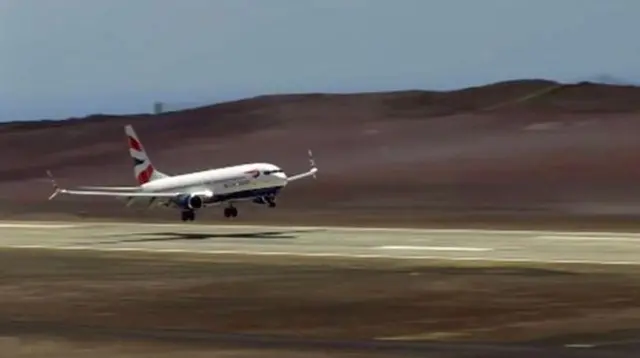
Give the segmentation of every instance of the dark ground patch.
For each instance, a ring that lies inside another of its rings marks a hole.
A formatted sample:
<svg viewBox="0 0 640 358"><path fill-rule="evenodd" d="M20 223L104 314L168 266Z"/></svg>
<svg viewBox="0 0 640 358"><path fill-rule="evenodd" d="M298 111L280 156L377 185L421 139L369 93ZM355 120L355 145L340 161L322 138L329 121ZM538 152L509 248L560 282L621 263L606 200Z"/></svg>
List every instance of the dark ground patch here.
<svg viewBox="0 0 640 358"><path fill-rule="evenodd" d="M631 329L640 329L640 269L629 267L597 267L564 265L545 267L530 267L520 264L473 267L469 264L444 267L409 263L397 264L371 261L359 264L325 260L287 262L282 258L225 260L212 257L122 254L102 254L29 250L0 250L0 334L7 336L61 337L86 342L96 339L111 342L115 339L145 345L152 349L162 342L196 349L224 349L269 349L306 352L300 356L312 356L320 351L334 351L338 354L375 352L391 356L466 357L468 352L487 353L482 357L498 357L508 353L524 356L529 347L516 354L512 345L540 341L540 346L557 348L579 334L611 340L611 331L623 330L627 340ZM422 335L421 339L443 341L431 346L413 342L379 341L374 338ZM481 344L476 349L463 344Z"/></svg>

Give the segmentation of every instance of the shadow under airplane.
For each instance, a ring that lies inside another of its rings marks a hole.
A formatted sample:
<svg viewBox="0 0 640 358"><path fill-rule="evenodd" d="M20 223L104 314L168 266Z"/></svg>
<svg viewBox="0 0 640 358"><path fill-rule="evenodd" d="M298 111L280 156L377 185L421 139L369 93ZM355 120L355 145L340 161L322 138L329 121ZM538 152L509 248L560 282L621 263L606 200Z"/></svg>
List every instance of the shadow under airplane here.
<svg viewBox="0 0 640 358"><path fill-rule="evenodd" d="M165 232L135 233L112 235L108 236L113 238L122 237L143 236L146 238L136 238L116 240L111 240L96 242L94 240L88 244L107 244L130 243L148 242L169 241L192 240L206 240L219 238L228 239L294 239L299 237L294 233L307 233L312 232L325 231L325 229L313 229L311 230L279 230L269 231L247 232L219 233L180 232Z"/></svg>

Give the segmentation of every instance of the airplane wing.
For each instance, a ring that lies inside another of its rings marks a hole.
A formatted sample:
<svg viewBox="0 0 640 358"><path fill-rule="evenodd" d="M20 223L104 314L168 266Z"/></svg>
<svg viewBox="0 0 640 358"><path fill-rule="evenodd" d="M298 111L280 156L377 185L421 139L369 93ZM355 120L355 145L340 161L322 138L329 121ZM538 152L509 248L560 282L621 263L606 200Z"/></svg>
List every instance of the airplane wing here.
<svg viewBox="0 0 640 358"><path fill-rule="evenodd" d="M154 192L132 191L128 191L126 190L122 191L106 190L102 191L98 190L89 190L65 189L58 186L50 171L46 171L51 181L54 188L54 193L49 197L49 201L59 194L63 194L87 196L99 196L122 197L129 199L138 198L172 198L186 194L206 196L209 197L213 195L212 191L204 190L200 190L196 192L191 192L187 193L181 192Z"/></svg>
<svg viewBox="0 0 640 358"><path fill-rule="evenodd" d="M50 198L52 199L54 197L58 194L83 195L86 196L100 196L123 197L131 198L140 197L154 198L163 197L175 197L184 193L174 192L142 192L120 191L122 192L114 191L102 191L80 190L73 190L58 188Z"/></svg>
<svg viewBox="0 0 640 358"><path fill-rule="evenodd" d="M84 190L95 190L116 191L135 191L140 190L140 188L136 186L133 187L129 186L113 187L115 186L80 186L79 188L83 189Z"/></svg>
<svg viewBox="0 0 640 358"><path fill-rule="evenodd" d="M287 178L288 183L289 182L297 180L310 176L314 176L315 179L315 173L318 171L317 168L312 168L310 171L292 176Z"/></svg>
<svg viewBox="0 0 640 358"><path fill-rule="evenodd" d="M312 177L316 178L316 175L315 175L318 170L316 166L315 161L313 158L312 151L308 149L309 161L311 168L309 171L286 178L288 182L290 182L304 178L310 176L314 176Z"/></svg>

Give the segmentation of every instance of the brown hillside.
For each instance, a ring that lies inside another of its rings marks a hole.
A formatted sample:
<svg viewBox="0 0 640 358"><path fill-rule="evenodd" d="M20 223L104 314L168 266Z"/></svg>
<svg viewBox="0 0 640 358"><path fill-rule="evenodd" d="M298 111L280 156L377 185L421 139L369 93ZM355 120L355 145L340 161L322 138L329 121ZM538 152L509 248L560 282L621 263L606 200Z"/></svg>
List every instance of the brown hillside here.
<svg viewBox="0 0 640 358"><path fill-rule="evenodd" d="M274 161L290 173L307 170L306 149L313 148L320 170L318 179L293 184L282 193L279 207L273 210L249 204L242 205L239 220L293 220L356 221L364 217L374 220L402 222L428 221L433 215L474 213L501 214L550 212L563 215L583 212L637 214L635 194L640 194L640 140L640 122L634 113L640 109L640 88L587 83L566 85L540 80L506 82L448 92L411 91L353 94L315 94L265 96L160 115L100 116L74 120L11 123L0 126L0 149L3 154L0 175L1 211L7 218L34 212L60 212L131 217L147 216L177 220L177 212L123 208L121 203L105 198L81 199L61 197L52 202L45 201L52 188L43 180L45 169L51 169L62 185L133 185L132 166L124 143L123 124L133 123L155 165L162 171L177 173L253 161ZM219 209L212 209L199 217L223 220Z"/></svg>

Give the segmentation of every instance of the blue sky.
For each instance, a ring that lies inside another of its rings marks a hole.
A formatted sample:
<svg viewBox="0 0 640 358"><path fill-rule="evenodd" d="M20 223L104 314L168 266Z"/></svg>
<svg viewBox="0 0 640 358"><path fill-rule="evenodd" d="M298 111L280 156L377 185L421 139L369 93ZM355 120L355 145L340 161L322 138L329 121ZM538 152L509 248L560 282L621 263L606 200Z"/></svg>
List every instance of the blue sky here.
<svg viewBox="0 0 640 358"><path fill-rule="evenodd" d="M1 0L0 9L0 121L82 116L93 113L135 113L150 111L155 100L167 101L170 108L272 93L377 91L404 89L448 89L522 77L542 77L572 82L606 73L630 81L640 80L639 0L164 0Z"/></svg>

